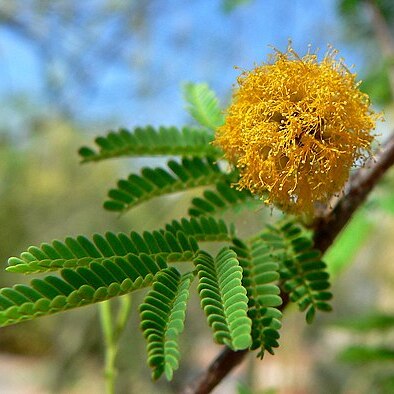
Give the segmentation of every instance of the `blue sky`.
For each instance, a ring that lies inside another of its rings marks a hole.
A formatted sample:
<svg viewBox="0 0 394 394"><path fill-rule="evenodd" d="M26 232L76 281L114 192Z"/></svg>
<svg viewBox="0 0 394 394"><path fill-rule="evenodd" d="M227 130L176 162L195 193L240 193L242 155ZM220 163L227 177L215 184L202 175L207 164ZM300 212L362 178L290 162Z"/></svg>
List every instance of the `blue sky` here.
<svg viewBox="0 0 394 394"><path fill-rule="evenodd" d="M149 24L143 35L132 37L124 44L131 55L129 64L114 63L103 67L96 82L98 87L94 92L74 91L70 85L69 99L78 103L79 119L87 123L116 122L114 127L150 124L180 125L188 120L184 107L180 87L185 81L208 82L218 94L224 105L239 72L234 66L248 69L265 60L271 45L284 50L290 37L295 48L301 55L305 52L309 43L314 48L320 47L323 54L328 43L338 49L348 65L357 64L356 71L362 71L364 60L360 48L352 47L352 43L344 41L343 25L336 11L336 1L328 0L313 1L307 0L256 0L228 14L223 13L219 1L205 0L171 0L167 2L152 1L148 10ZM3 27L0 31L0 98L26 95L31 102L32 112L49 110L44 103L45 87L42 77L43 64L36 46ZM58 73L62 72L61 65L56 65Z"/></svg>

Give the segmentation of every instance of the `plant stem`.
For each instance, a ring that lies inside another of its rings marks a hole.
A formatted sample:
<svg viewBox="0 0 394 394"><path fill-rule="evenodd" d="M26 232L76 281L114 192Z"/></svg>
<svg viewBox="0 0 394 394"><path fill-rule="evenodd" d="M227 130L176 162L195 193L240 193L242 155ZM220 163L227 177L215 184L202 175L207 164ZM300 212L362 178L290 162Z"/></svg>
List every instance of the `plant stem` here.
<svg viewBox="0 0 394 394"><path fill-rule="evenodd" d="M104 370L106 394L115 394L115 388L117 372L116 365L116 359L119 348L118 346L120 337L126 325L131 309L131 301L130 296L119 297L120 304L118 314L116 319L114 322L111 305L111 300L107 300L99 304L100 318L103 333L104 343L104 353L105 363Z"/></svg>
<svg viewBox="0 0 394 394"><path fill-rule="evenodd" d="M105 354L105 366L104 370L106 394L114 394L115 392L116 366L115 368L115 364L116 355L117 351L116 346L114 339L114 334L112 317L111 304L111 300L107 300L99 304L100 315L100 319L103 333L105 348L104 350Z"/></svg>
<svg viewBox="0 0 394 394"><path fill-rule="evenodd" d="M124 330L129 318L131 310L132 303L131 302L131 297L130 295L126 295L124 296L119 298L120 305L119 310L117 316L115 328L115 337L117 341L118 341L121 335Z"/></svg>

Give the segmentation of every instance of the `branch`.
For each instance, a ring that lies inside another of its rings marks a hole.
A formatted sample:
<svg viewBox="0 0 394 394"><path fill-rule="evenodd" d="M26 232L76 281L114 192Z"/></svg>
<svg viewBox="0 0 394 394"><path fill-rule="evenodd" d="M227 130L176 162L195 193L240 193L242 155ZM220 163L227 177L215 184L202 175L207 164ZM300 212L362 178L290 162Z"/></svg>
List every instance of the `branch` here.
<svg viewBox="0 0 394 394"><path fill-rule="evenodd" d="M387 170L394 165L394 133L386 143L383 148L377 156L374 164L369 168L365 168L361 169L350 179L347 193L340 199L334 209L326 212L323 216L316 219L314 226L315 231L314 242L317 249L324 253L332 243L341 230L343 229L359 206L363 203L370 192ZM239 351L235 352L226 347L216 358L202 375L195 381L186 386L182 392L184 394L206 394L211 392L225 377L232 369L242 362L249 350ZM289 302L288 297L282 295L283 303L280 309L283 311Z"/></svg>
<svg viewBox="0 0 394 394"><path fill-rule="evenodd" d="M343 229L359 206L364 202L368 195L384 174L390 167L394 165L394 134L392 134L376 157L376 162L368 168L363 168L358 171L351 178L349 182L348 190L345 194L339 201L333 210L329 211L321 217L316 219L313 227L315 228L314 239L315 247L323 253L329 248L341 230Z"/></svg>
<svg viewBox="0 0 394 394"><path fill-rule="evenodd" d="M202 375L198 379L187 386L183 389L182 394L203 394L210 393L232 369L242 362L249 350L233 351L226 347L216 358Z"/></svg>

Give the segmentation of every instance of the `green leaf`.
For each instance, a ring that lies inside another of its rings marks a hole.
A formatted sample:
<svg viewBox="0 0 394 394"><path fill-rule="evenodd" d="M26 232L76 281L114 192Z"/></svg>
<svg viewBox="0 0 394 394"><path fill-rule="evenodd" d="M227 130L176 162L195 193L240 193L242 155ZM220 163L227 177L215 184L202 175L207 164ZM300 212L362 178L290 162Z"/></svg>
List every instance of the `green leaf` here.
<svg viewBox="0 0 394 394"><path fill-rule="evenodd" d="M165 226L165 230L175 235L180 232L185 234L187 236L200 242L213 241L230 241L234 235L228 228L225 222L221 219L217 219L207 216L208 217L202 216L203 217L187 219L183 218L179 221L175 220Z"/></svg>
<svg viewBox="0 0 394 394"><path fill-rule="evenodd" d="M229 209L236 210L240 210L244 208L255 209L258 207L263 206L261 200L255 198L249 191L245 190L239 191L232 187L230 181L221 181L216 183L215 190L208 190L204 191L203 196L194 198L191 206L189 209L189 215L196 217L204 215L210 215L222 213L228 211Z"/></svg>
<svg viewBox="0 0 394 394"><path fill-rule="evenodd" d="M200 252L195 259L195 263L198 274L199 280L198 290L200 295L201 305L207 317L208 323L212 329L215 341L220 344L224 344L235 350L240 350L249 348L252 343L251 332L251 321L247 314L248 309L246 291L241 282L242 276L242 269L237 259L235 252L227 248L223 248L214 260L207 252Z"/></svg>
<svg viewBox="0 0 394 394"><path fill-rule="evenodd" d="M253 342L251 348L253 350L260 348L259 357L263 357L265 349L271 354L275 353L273 349L279 346L278 340L280 336L279 331L281 324L282 313L276 307L282 304L282 300L280 296L280 289L275 283L279 278L279 265L272 256L269 244L261 239L252 242L250 246L238 239L233 239L234 244L232 248L236 252L239 257L239 262L243 269L243 277L242 281L243 285L247 290L248 300L248 315L252 320L252 336Z"/></svg>
<svg viewBox="0 0 394 394"><path fill-rule="evenodd" d="M102 301L117 296L123 295L150 285L159 271L166 268L166 263L161 260L159 264L147 255L140 255L128 260L124 259L114 261L104 260L102 265L94 262L86 266L71 269L65 268L60 271L61 277L49 276L42 279L32 279L30 286L22 285L16 285L11 288L0 288L0 326L5 326L70 309Z"/></svg>
<svg viewBox="0 0 394 394"><path fill-rule="evenodd" d="M149 366L153 369L152 375L154 379L158 379L164 372L166 376L167 380L171 380L173 375L173 371L178 368L180 355L179 351L178 338L184 327L185 314L190 285L194 275L190 273L181 276L175 268L169 268L161 271L156 277L151 290L147 294L143 302L140 307L141 327L147 342L148 362Z"/></svg>
<svg viewBox="0 0 394 394"><path fill-rule="evenodd" d="M219 157L223 154L219 150L209 143L213 140L213 134L203 129L187 127L180 130L175 127L161 127L158 129L148 126L144 128L137 128L132 131L121 129L117 132L111 131L104 137L97 137L95 141L97 150L86 147L82 147L79 152L83 162L97 161L119 157L177 155L183 156L214 157Z"/></svg>
<svg viewBox="0 0 394 394"><path fill-rule="evenodd" d="M88 266L92 263L101 264L111 264L109 263L124 264L128 268L128 262L135 262L139 255L153 257L159 266L161 261L172 262L191 261L199 248L197 242L216 241L231 241L232 235L224 221L215 219L211 217L203 217L187 219L183 218L179 221L174 220L161 231L145 232L141 235L135 232L129 234L121 233L116 234L108 232L104 235L95 234L91 240L84 236L73 238L69 237L63 242L56 240L49 244L45 243L37 247L30 247L18 257L11 257L8 262L7 271L28 274L58 270L64 268L74 269L78 267ZM134 273L137 277L140 272Z"/></svg>
<svg viewBox="0 0 394 394"><path fill-rule="evenodd" d="M330 286L329 279L329 275L326 264L321 261L321 252L313 248L313 244L310 238L300 224L290 221L285 222L280 222L275 226L267 226L266 230L261 234L261 239L265 240L271 249L271 252L280 266L279 272L283 290L289 294L290 301L297 303L301 311L306 311L306 319L308 323L312 322L316 314L317 310L326 312L333 310L327 301L333 296L328 290Z"/></svg>
<svg viewBox="0 0 394 394"><path fill-rule="evenodd" d="M141 256L148 255L155 258L158 265L163 259L168 262L185 261L190 261L193 257L198 248L195 240L187 234L174 234L163 231L162 233L156 232L150 233L144 232L143 237L136 232L132 232L128 235L123 233L116 234L108 232L103 236L96 233L91 240L81 235L76 238L68 238L63 242L56 240L49 244L43 244L39 247L30 247L27 252L23 252L19 257L9 258L7 271L28 274L58 270L62 268L69 268L74 269L78 267L88 266L93 263L108 265L112 263L123 264L127 267L129 262L135 261ZM135 273L137 277L140 272Z"/></svg>
<svg viewBox="0 0 394 394"><path fill-rule="evenodd" d="M189 104L187 108L188 112L192 115L194 119L202 125L214 131L224 123L224 118L221 110L218 104L218 100L213 91L209 89L208 85L204 83L197 84L191 83L186 83L183 90L185 99Z"/></svg>
<svg viewBox="0 0 394 394"><path fill-rule="evenodd" d="M155 197L187 190L191 188L205 186L213 184L228 177L228 174L221 172L219 166L209 159L201 159L196 157L191 159L183 158L182 162L170 161L168 164L168 169L157 168L153 169L147 168L143 168L140 175L132 174L127 179L119 180L117 189L110 189L108 196L111 199L105 202L104 207L109 210L116 211L125 212L142 203Z"/></svg>

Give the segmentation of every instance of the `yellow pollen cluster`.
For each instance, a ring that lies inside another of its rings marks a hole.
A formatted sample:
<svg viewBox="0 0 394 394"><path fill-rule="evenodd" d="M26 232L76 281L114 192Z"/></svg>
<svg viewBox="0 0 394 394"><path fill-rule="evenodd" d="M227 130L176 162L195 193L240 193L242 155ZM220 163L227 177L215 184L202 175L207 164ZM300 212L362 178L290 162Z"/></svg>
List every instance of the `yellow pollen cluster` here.
<svg viewBox="0 0 394 394"><path fill-rule="evenodd" d="M371 132L378 117L370 108L369 97L358 89L356 75L351 73L341 61L335 59L336 51L329 51L319 64L316 54L309 53L300 58L290 46L285 53L277 51L267 63L241 75L238 79L239 87L234 91L233 100L226 114L225 124L217 130L215 144L222 148L227 159L240 170L239 189L248 189L261 196L268 195L266 202L275 204L284 211L298 214L303 213L312 214L316 202L326 203L333 194L340 192L349 176L350 169L354 163L361 165L370 154L370 145L373 138Z"/></svg>

